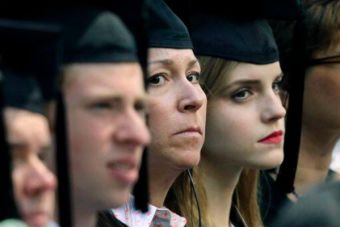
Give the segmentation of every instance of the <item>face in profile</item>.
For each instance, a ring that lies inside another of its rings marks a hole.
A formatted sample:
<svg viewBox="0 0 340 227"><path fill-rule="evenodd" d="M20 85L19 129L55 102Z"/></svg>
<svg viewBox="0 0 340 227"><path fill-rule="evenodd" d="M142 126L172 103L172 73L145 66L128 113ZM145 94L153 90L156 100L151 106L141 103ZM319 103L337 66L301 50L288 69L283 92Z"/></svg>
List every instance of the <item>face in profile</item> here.
<svg viewBox="0 0 340 227"><path fill-rule="evenodd" d="M305 80L303 107L303 127L309 128L307 130L320 131L324 132L329 131L332 135L336 134L340 137L340 78L339 76L340 72L340 61L332 63L315 65L307 69ZM334 56L340 56L340 39L333 49L322 52L316 54L315 58L324 58Z"/></svg>
<svg viewBox="0 0 340 227"><path fill-rule="evenodd" d="M150 138L145 122L145 112L146 100L141 69L137 63L122 63L120 64L76 64L68 66L65 70L64 92L66 102L70 151L73 192L75 201L85 207L94 210L117 207L127 202L132 188L137 179L143 147L149 142Z"/></svg>
<svg viewBox="0 0 340 227"><path fill-rule="evenodd" d="M226 75L219 93L209 98L207 112L207 122L205 148L204 156L217 162L216 165L221 162L221 166L239 166L253 168L272 168L279 165L283 159L284 117L286 112L282 105L279 95L279 83L281 79L281 70L278 62L266 65L258 65L242 63L238 64L228 75Z"/></svg>
<svg viewBox="0 0 340 227"><path fill-rule="evenodd" d="M17 109L9 108L5 110L5 115L7 127L9 144L11 148L13 165L12 175L13 179L14 193L18 208L21 215L26 224L31 227L46 227L49 221L53 220L54 204L55 200L56 178L52 172L47 168L44 162L44 158L48 155L47 153L52 151L51 146L51 140L47 120L45 117L39 114Z"/></svg>
<svg viewBox="0 0 340 227"><path fill-rule="evenodd" d="M191 49L150 48L148 57L149 71L147 86L149 97L149 117L148 119L152 140L149 154L151 165L155 164L172 168L183 170L197 165L200 159L200 151L203 144L205 133L206 97L198 82L200 71L200 66Z"/></svg>

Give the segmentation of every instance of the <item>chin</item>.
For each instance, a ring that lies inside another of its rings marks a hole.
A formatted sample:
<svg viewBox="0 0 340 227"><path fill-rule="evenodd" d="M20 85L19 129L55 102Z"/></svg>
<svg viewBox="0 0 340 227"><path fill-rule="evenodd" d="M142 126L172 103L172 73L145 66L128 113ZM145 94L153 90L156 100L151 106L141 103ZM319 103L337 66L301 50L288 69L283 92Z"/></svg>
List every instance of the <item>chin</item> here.
<svg viewBox="0 0 340 227"><path fill-rule="evenodd" d="M44 227L48 226L48 222L50 221L48 217L36 217L38 218L33 218L29 220L25 220L25 221L27 225L27 226L32 227Z"/></svg>
<svg viewBox="0 0 340 227"><path fill-rule="evenodd" d="M191 154L190 157L184 156L180 158L182 159L177 159L176 161L176 165L180 168L186 170L184 169L189 169L194 167L198 165L200 160L200 155L195 155L194 158Z"/></svg>
<svg viewBox="0 0 340 227"><path fill-rule="evenodd" d="M259 163L258 168L259 169L264 169L262 170L270 169L278 167L282 164L283 160L283 152L281 151L279 152L276 153L278 154L273 154L268 157L268 156L261 162Z"/></svg>

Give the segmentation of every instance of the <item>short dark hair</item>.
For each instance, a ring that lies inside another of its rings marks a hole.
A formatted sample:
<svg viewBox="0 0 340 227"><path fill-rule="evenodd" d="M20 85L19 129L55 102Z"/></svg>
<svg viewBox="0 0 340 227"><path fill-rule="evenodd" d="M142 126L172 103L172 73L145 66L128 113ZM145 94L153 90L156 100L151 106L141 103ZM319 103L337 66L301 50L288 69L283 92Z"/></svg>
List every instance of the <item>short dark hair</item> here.
<svg viewBox="0 0 340 227"><path fill-rule="evenodd" d="M306 11L306 29L307 33L306 46L306 50L309 55L308 57L312 58L315 53L321 51L326 51L333 47L340 39L340 0L304 0L304 4Z"/></svg>

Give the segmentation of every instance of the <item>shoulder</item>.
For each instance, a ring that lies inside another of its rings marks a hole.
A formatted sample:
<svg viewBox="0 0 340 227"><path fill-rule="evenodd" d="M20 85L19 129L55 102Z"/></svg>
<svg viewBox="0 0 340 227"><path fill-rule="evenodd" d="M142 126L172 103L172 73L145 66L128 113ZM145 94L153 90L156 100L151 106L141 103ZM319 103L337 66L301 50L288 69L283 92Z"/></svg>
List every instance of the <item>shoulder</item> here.
<svg viewBox="0 0 340 227"><path fill-rule="evenodd" d="M340 221L339 217L340 211L340 182L335 182L337 183L332 183L323 185L307 194L307 195L300 198L297 204L285 207L285 208L282 212L282 214L273 225L278 227L283 226L302 227L314 226L318 226L331 227L340 226Z"/></svg>

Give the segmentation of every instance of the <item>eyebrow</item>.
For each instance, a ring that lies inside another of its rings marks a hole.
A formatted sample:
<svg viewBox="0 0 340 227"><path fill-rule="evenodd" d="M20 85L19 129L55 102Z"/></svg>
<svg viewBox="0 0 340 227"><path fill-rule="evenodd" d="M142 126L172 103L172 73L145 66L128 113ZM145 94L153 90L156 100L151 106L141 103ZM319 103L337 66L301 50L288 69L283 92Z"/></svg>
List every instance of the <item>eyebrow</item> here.
<svg viewBox="0 0 340 227"><path fill-rule="evenodd" d="M241 84L244 85L256 85L260 84L260 80L258 79L239 79L241 80L237 80L231 83L226 86L225 85L225 89L228 89L233 86ZM275 76L275 80L280 77L282 77L285 75L282 72L281 73Z"/></svg>
<svg viewBox="0 0 340 227"><path fill-rule="evenodd" d="M96 97L87 97L86 99L86 103L91 103L96 102L100 101L98 102L104 101L116 103L116 104L123 103L125 99L124 95L116 94L112 94L114 95L99 95ZM135 102L143 102L147 103L147 95L140 95L136 97L135 98Z"/></svg>

